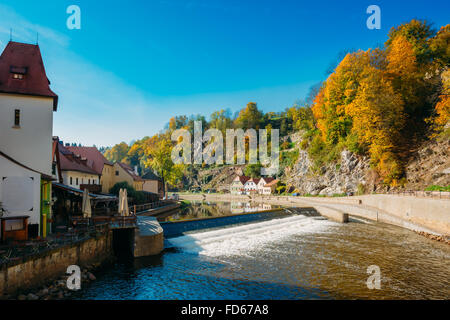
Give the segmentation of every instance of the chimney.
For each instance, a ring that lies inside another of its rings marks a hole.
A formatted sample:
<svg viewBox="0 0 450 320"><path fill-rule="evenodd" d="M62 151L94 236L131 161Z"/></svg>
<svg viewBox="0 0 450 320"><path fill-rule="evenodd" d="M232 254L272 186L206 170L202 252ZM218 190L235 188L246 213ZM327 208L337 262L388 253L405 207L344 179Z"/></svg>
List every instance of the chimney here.
<svg viewBox="0 0 450 320"><path fill-rule="evenodd" d="M136 175L139 176L138 169L137 165L136 167L135 165L134 170Z"/></svg>

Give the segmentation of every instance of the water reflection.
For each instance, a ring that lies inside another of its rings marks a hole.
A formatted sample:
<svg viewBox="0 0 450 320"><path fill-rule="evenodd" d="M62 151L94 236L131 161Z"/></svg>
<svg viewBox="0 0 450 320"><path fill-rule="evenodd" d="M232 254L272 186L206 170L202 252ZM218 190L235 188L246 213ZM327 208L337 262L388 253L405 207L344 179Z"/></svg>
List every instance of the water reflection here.
<svg viewBox="0 0 450 320"><path fill-rule="evenodd" d="M192 201L189 205L170 213L158 217L158 221L162 222L173 221L177 221L206 218L227 216L237 214L258 212L281 208L280 206L261 203L243 202L200 202Z"/></svg>

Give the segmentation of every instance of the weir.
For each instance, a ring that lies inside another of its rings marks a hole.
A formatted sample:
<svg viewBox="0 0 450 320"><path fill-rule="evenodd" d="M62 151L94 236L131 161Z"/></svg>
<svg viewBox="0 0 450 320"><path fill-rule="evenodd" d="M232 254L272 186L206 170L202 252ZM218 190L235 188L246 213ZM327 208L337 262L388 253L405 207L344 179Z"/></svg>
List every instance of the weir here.
<svg viewBox="0 0 450 320"><path fill-rule="evenodd" d="M318 208L310 207L294 208L280 208L252 213L246 213L215 217L176 221L164 222L159 223L155 217L141 215L137 216L137 226L134 233L134 243L132 251L134 257L140 257L160 254L164 249L164 239L180 238L188 244L193 240L191 233L201 230L204 232L213 232L225 233L230 232L234 228L238 228L235 230L254 232L250 230L261 228L258 232L266 231L277 232L282 232L279 227L285 227L285 223L296 223L300 222L305 223L304 218L310 218L311 221L320 217L324 216L334 221L341 222L348 222L348 215L330 208L322 207ZM126 243L130 237L126 235L118 235L116 236ZM127 249L126 245L122 244L122 249Z"/></svg>
<svg viewBox="0 0 450 320"><path fill-rule="evenodd" d="M250 223L233 225L233 224L220 228L193 231L177 237L168 237L166 247L175 247L189 253L200 254L210 256L241 254L245 251L253 249L258 247L261 248L271 243L275 243L283 238L321 231L336 223L322 218L320 215L306 215L298 214L288 215L273 217L272 219L255 220ZM218 218L213 220L224 219Z"/></svg>

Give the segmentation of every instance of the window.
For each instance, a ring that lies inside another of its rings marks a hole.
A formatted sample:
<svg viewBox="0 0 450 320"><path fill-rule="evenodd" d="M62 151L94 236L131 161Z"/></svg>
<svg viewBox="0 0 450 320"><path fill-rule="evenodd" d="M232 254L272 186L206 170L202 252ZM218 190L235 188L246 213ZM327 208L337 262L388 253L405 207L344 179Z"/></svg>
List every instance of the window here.
<svg viewBox="0 0 450 320"><path fill-rule="evenodd" d="M70 177L70 185L74 184L73 183L73 179L74 178Z"/></svg>
<svg viewBox="0 0 450 320"><path fill-rule="evenodd" d="M76 184L78 187L79 182L78 178L76 178Z"/></svg>
<svg viewBox="0 0 450 320"><path fill-rule="evenodd" d="M115 175L118 176L119 175L119 171L115 171Z"/></svg>
<svg viewBox="0 0 450 320"><path fill-rule="evenodd" d="M19 109L15 109L14 118L14 127L20 127L20 111Z"/></svg>
<svg viewBox="0 0 450 320"><path fill-rule="evenodd" d="M24 220L22 219L15 219L11 220L5 220L5 231L15 231L24 230L25 228Z"/></svg>
<svg viewBox="0 0 450 320"><path fill-rule="evenodd" d="M90 186L90 179L88 179L88 183Z"/></svg>

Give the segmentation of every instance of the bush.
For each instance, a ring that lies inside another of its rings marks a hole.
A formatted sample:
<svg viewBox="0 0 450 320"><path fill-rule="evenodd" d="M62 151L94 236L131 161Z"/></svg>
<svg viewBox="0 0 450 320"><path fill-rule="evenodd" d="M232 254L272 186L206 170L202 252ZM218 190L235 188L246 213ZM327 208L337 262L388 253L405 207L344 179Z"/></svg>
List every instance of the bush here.
<svg viewBox="0 0 450 320"><path fill-rule="evenodd" d="M147 202L147 197L144 192L140 191L136 191L133 186L129 185L128 183L124 181L125 182L119 182L114 185L110 190L110 193L115 195L118 196L119 194L120 189L126 189L128 197L132 199L134 204L143 204Z"/></svg>
<svg viewBox="0 0 450 320"><path fill-rule="evenodd" d="M295 151L290 151L282 152L281 155L281 164L284 166L290 167L295 164L299 156L299 151L297 150L293 150Z"/></svg>
<svg viewBox="0 0 450 320"><path fill-rule="evenodd" d="M357 195L363 195L365 192L365 187L364 185L360 183L359 185L358 183L357 190Z"/></svg>
<svg viewBox="0 0 450 320"><path fill-rule="evenodd" d="M125 181L123 182L119 182L114 185L110 190L109 193L118 196L119 194L120 189L127 189L128 196L129 195L135 192L135 189Z"/></svg>
<svg viewBox="0 0 450 320"><path fill-rule="evenodd" d="M286 141L282 143L280 147L282 149L280 150L285 150L290 148L290 143L287 141Z"/></svg>
<svg viewBox="0 0 450 320"><path fill-rule="evenodd" d="M259 162L258 164L251 164L247 165L244 171L244 174L252 178L259 178L261 175L261 170L262 166Z"/></svg>

